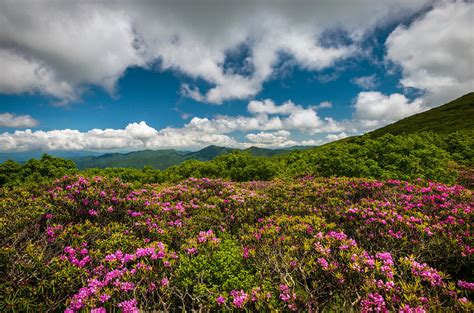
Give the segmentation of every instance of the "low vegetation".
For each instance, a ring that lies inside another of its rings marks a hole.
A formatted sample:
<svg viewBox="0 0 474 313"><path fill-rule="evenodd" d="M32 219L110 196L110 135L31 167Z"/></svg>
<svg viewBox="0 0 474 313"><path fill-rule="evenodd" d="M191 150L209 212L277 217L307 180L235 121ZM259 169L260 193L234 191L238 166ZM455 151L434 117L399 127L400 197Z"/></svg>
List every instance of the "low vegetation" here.
<svg viewBox="0 0 474 313"><path fill-rule="evenodd" d="M94 168L79 171L74 162L46 155L39 160L31 160L22 165L9 160L0 165L0 311L130 312L147 311L307 311L416 312L473 311L474 269L473 209L474 155L474 131L470 121L463 117L455 132L444 132L439 119L446 111L435 110L423 118L417 116L398 122L431 131L392 135L400 124L390 125L383 131L343 140L312 149L287 152L269 157L266 151L225 151L216 146L206 150L206 155L196 156L162 171L146 165L142 168ZM473 106L471 93L466 99L446 105ZM210 161L204 161L211 155L219 155Z"/></svg>
<svg viewBox="0 0 474 313"><path fill-rule="evenodd" d="M268 311L279 310L300 311L329 310L392 311L411 312L456 310L472 311L473 271L472 192L464 188L419 180L412 183L396 180L303 178L289 181L235 183L221 180L191 179L175 185L143 185L136 189L120 180L95 177L91 179L75 176L56 180L52 185L35 188L16 187L0 195L0 235L1 245L0 310L29 311L64 310L68 312L87 310L91 312L153 310L233 310Z"/></svg>

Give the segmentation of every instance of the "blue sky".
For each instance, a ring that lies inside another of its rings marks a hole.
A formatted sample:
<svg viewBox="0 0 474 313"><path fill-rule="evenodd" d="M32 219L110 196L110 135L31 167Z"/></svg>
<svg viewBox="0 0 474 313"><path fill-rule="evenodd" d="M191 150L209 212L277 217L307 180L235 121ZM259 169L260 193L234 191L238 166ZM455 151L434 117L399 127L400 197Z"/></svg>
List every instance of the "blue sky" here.
<svg viewBox="0 0 474 313"><path fill-rule="evenodd" d="M94 150L101 151L172 148L181 149L197 149L212 144L245 148L253 145L272 148L296 145L317 145L348 136L363 133L448 101L472 90L474 79L472 33L473 4L468 2L422 1L380 1L360 0L350 6L337 1L299 1L292 7L288 1L278 1L273 5L266 1L221 2L204 1L198 5L190 1L126 4L112 1L108 6L96 4L61 6L7 1L0 6L0 67L6 70L0 76L0 151ZM155 15L168 13L161 23Z"/></svg>

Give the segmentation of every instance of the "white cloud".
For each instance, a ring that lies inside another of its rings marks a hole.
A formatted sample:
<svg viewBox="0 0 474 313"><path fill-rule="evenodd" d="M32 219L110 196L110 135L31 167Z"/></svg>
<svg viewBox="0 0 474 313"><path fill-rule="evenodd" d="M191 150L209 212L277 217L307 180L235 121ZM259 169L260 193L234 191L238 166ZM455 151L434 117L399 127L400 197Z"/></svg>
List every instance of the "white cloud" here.
<svg viewBox="0 0 474 313"><path fill-rule="evenodd" d="M10 113L0 113L0 127L24 128L28 128L37 126L38 125L38 121L28 115L17 115Z"/></svg>
<svg viewBox="0 0 474 313"><path fill-rule="evenodd" d="M141 149L180 148L189 148L200 147L213 144L232 147L239 145L233 138L220 134L210 134L201 132L197 132L191 129L181 128L165 128L158 131L143 122L137 123L132 123L123 129L95 129L85 132L70 129L46 131L33 131L28 129L24 131L16 131L12 133L6 133L0 134L0 151L63 150L102 150L125 149Z"/></svg>
<svg viewBox="0 0 474 313"><path fill-rule="evenodd" d="M351 80L352 82L362 88L367 90L374 89L378 86L378 83L377 78L375 74L372 75L359 77L357 77Z"/></svg>
<svg viewBox="0 0 474 313"><path fill-rule="evenodd" d="M271 99L267 99L262 101L255 100L249 101L247 108L249 113L256 114L282 114L287 115L298 110L294 103L290 101L285 102L284 104L277 106Z"/></svg>
<svg viewBox="0 0 474 313"><path fill-rule="evenodd" d="M330 118L320 119L316 112L316 107L305 108L290 101L277 105L271 99L260 101L251 101L248 105L249 116L229 116L221 115L210 118L193 117L187 124L180 128L168 127L158 130L148 125L143 121L138 123L130 123L123 129L94 129L84 132L69 129L46 131L38 131L26 130L0 134L0 151L60 150L96 150L181 148L190 149L201 148L211 144L224 146L245 148L254 145L261 147L284 147L296 145L311 145L325 141L321 140L306 139L300 142L291 139L291 131L306 133L305 137L326 132L336 133L346 131L351 125L349 121L339 122ZM235 139L231 134L236 132L245 133L245 138L251 142L241 142Z"/></svg>
<svg viewBox="0 0 474 313"><path fill-rule="evenodd" d="M407 27L399 26L391 33L386 42L388 59L400 65L403 72L401 83L404 87L411 87L421 89L427 92L425 99L426 104L430 106L440 105L465 93L472 91L474 86L474 26L473 22L474 12L474 3L467 1L452 1L438 3L433 9Z"/></svg>
<svg viewBox="0 0 474 313"><path fill-rule="evenodd" d="M358 0L356 4L350 5L337 1L323 1L299 0L297 4L292 1L221 1L205 0L197 2L175 1L117 1L97 2L71 1L66 3L54 1L0 1L0 67L3 73L0 77L0 93L40 92L66 101L77 99L88 85L98 85L114 95L117 82L127 68L135 66L146 67L159 60L161 68L179 71L190 77L204 80L212 86L209 90L199 90L194 86L183 85L183 93L199 101L218 103L230 99L248 98L259 92L264 82L272 78L280 53L284 53L292 57L297 65L308 70L315 71L331 66L337 61L351 56L358 51L357 42L366 33L380 23L386 23L417 11L431 1L427 0L406 0L394 2L390 0ZM225 71L224 66L228 52L242 45L248 45L249 55L243 67L253 69L249 75L239 74L239 71ZM353 45L323 45L320 40L325 31L342 27L354 41Z"/></svg>
<svg viewBox="0 0 474 313"><path fill-rule="evenodd" d="M328 134L326 137L327 141L329 142L339 140L348 137L348 135L344 132L337 134Z"/></svg>
<svg viewBox="0 0 474 313"><path fill-rule="evenodd" d="M125 11L113 10L100 4L91 2L71 2L67 3L26 1L1 1L0 6L0 66L3 72L0 76L0 93L40 92L60 99L71 100L76 99L81 93L81 87L90 84L101 86L113 94L115 90L115 84L128 66L143 66L144 62L131 21Z"/></svg>
<svg viewBox="0 0 474 313"><path fill-rule="evenodd" d="M321 120L317 114L316 108L312 107L306 108L295 104L291 101L287 101L280 105L275 104L272 100L268 99L261 101L253 100L248 103L247 109L251 116L229 116L223 115L217 116L211 119L195 117L184 127L190 128L209 133L215 132L220 133L229 133L237 131L250 131L259 130L263 131L276 130L297 130L311 134L326 131L327 128L332 128L336 127L336 123L331 119Z"/></svg>
<svg viewBox="0 0 474 313"><path fill-rule="evenodd" d="M252 142L256 143L271 144L275 145L276 144L280 144L284 143L288 141L291 135L291 133L287 131L283 130L279 130L281 131L273 132L262 132L255 134L251 133L246 135L246 138Z"/></svg>
<svg viewBox="0 0 474 313"><path fill-rule="evenodd" d="M372 91L370 92L363 92L359 93L354 106L355 110L353 123L359 124L358 126L364 129L373 129L381 126L390 123L419 112L423 110L422 101L423 100L417 99L410 102L404 95L397 93L389 95L385 95L379 92Z"/></svg>
<svg viewBox="0 0 474 313"><path fill-rule="evenodd" d="M318 108L331 108L332 106L332 102L328 101L324 101L320 103L317 107Z"/></svg>
<svg viewBox="0 0 474 313"><path fill-rule="evenodd" d="M58 98L71 100L77 97L73 87L68 82L59 80L52 69L40 61L32 59L28 59L11 51L0 48L0 66L2 69L0 72L0 93L15 94L24 92L29 93L39 92L54 96Z"/></svg>

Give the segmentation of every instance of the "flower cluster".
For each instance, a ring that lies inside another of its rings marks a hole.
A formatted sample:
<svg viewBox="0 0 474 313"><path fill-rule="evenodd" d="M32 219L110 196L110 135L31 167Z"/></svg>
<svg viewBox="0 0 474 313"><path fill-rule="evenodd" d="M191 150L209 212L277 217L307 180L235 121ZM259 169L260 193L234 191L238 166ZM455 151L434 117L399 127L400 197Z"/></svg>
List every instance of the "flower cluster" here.
<svg viewBox="0 0 474 313"><path fill-rule="evenodd" d="M0 192L2 257L4 274L0 279L0 292L16 295L0 302L0 306L19 311L81 311L102 312L247 310L252 311L328 311L332 310L374 312L472 311L472 270L474 245L472 190L426 181L377 180L337 178L325 179L309 177L293 180L239 183L208 179L190 179L174 185L123 184L120 180L100 177L64 177L52 185L30 190L23 188Z"/></svg>

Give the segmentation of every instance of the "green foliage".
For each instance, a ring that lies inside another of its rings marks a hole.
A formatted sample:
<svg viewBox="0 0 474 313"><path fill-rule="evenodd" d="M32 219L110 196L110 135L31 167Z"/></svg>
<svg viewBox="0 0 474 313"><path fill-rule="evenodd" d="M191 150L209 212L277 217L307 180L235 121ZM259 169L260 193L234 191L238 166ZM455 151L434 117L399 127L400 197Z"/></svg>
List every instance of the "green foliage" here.
<svg viewBox="0 0 474 313"><path fill-rule="evenodd" d="M40 160L32 159L22 165L10 160L0 164L0 186L11 186L27 184L33 184L48 181L65 175L77 173L75 165L73 161L63 159L44 154Z"/></svg>
<svg viewBox="0 0 474 313"><path fill-rule="evenodd" d="M156 170L147 165L141 169L129 168L94 168L83 170L82 174L88 177L99 176L118 178L124 181L138 184L149 183L175 182L192 177L222 178L237 181L270 180L277 177L283 179L308 175L323 177L341 176L352 177L363 177L379 179L398 179L411 180L420 178L449 183L466 180L457 178L459 173L464 173L474 166L474 130L456 132L448 135L441 135L433 133L424 133L396 136L389 134L374 139L370 134L333 143L316 148L291 152L270 157L253 156L249 152L235 151L223 153L211 161L200 161L191 159L163 170ZM0 164L0 185L11 186L44 182L77 172L72 161L44 155L41 160L31 160L23 165L10 161Z"/></svg>
<svg viewBox="0 0 474 313"><path fill-rule="evenodd" d="M163 170L172 166L177 165L190 160L205 161L209 161L214 159L219 156L242 150L211 145L198 151L192 152L179 151L171 149L163 150L150 150L136 151L128 153L110 153L98 156L90 156L75 158L74 161L79 169L100 168L133 168L140 169L146 166L156 169ZM242 151L248 153L253 156L270 156L287 154L291 150L283 149L270 149L251 147Z"/></svg>
<svg viewBox="0 0 474 313"><path fill-rule="evenodd" d="M229 292L235 289L241 289L248 290L255 286L257 282L253 268L249 268L242 256L241 247L237 241L225 235L219 245L206 247L199 250L199 255L189 255L184 252L180 255L180 263L175 273L175 279L180 287L190 292L193 297L199 298L201 297L210 298L211 301L219 295L219 292Z"/></svg>
<svg viewBox="0 0 474 313"><path fill-rule="evenodd" d="M0 311L89 311L95 307L117 312L125 301L134 300L133 306L145 311L236 311L240 309L251 311L371 311L398 311L412 309L431 311L472 311L473 243L472 234L472 191L460 187L420 180L414 182L341 178L309 178L239 183L204 178L187 180L174 185L139 185L135 188L116 179L70 176L35 188L21 187L0 190ZM242 163L247 156L235 155L224 159Z"/></svg>

